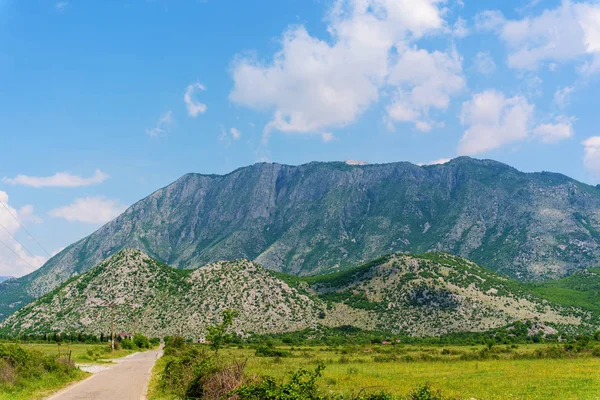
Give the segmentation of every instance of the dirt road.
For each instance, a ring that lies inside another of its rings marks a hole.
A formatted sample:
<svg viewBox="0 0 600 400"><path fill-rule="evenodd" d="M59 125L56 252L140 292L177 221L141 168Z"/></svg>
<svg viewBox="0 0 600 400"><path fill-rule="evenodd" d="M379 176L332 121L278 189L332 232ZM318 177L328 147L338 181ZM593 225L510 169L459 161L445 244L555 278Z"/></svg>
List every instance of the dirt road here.
<svg viewBox="0 0 600 400"><path fill-rule="evenodd" d="M119 360L115 360L117 364L106 370L100 372L83 381L70 386L47 398L46 400L134 400L145 399L148 382L151 374L151 370L160 354L161 349L134 354Z"/></svg>

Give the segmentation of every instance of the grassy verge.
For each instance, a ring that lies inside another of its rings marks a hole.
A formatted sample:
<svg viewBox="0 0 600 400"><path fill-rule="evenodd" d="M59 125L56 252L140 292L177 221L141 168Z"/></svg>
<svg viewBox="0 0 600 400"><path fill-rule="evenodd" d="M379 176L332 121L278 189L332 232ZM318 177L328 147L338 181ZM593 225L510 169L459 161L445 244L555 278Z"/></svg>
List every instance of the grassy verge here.
<svg viewBox="0 0 600 400"><path fill-rule="evenodd" d="M5 400L37 399L42 398L63 387L75 381L85 378L88 374L76 368L73 362L35 350L25 349L20 345L0 345L0 399Z"/></svg>
<svg viewBox="0 0 600 400"><path fill-rule="evenodd" d="M161 384L162 375L169 357L164 356L158 359L152 370L152 375L150 381L149 381L147 397L150 400L175 400L176 396L165 393L160 384Z"/></svg>

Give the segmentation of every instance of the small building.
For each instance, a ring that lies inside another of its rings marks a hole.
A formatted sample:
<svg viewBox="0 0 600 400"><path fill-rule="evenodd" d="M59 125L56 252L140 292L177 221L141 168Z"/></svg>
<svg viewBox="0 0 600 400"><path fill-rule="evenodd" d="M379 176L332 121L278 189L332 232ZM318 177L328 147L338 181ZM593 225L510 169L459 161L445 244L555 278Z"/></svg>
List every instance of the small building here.
<svg viewBox="0 0 600 400"><path fill-rule="evenodd" d="M391 345L392 343L392 342L385 340L384 340L380 343L383 345Z"/></svg>
<svg viewBox="0 0 600 400"><path fill-rule="evenodd" d="M119 333L118 334L117 336L121 339L130 338L131 338L132 335L129 333L123 331Z"/></svg>

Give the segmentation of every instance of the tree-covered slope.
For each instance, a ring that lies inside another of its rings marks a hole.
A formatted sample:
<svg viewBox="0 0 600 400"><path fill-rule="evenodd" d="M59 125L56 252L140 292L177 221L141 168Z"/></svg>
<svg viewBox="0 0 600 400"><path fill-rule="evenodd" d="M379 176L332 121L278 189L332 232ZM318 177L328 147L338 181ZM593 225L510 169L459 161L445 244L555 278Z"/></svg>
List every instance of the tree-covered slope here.
<svg viewBox="0 0 600 400"><path fill-rule="evenodd" d="M153 336L179 334L189 337L203 337L207 325L219 321L221 310L234 309L240 312L235 325L239 333L272 333L296 331L321 325L331 327L352 326L362 329L425 336L468 331L484 331L524 320L534 321L548 330L591 331L596 328L598 315L595 311L550 300L530 290L531 285L517 282L499 276L459 257L440 253L433 253L422 256L395 254L383 257L351 270L322 276L300 277L269 271L249 261L218 262L195 270L177 270L156 261L137 250L123 250L84 274L71 279L49 293L18 311L3 322L2 331L7 334L64 332L107 333L111 324L110 304L115 304L116 330L140 331Z"/></svg>
<svg viewBox="0 0 600 400"><path fill-rule="evenodd" d="M520 280L538 281L559 278L581 269L598 266L600 254L600 189L580 183L562 175L550 173L523 173L498 162L461 157L443 165L419 166L404 162L378 165L349 165L341 162L317 163L295 166L262 163L239 169L224 176L189 174L142 200L92 235L68 247L32 274L0 285L0 318L29 300L46 293L72 276L86 271L102 260L124 248L136 248L165 263L180 268L194 268L219 260L250 259L270 269L297 275L304 275L342 270L390 252L424 253L430 251L443 251L469 258L495 271Z"/></svg>

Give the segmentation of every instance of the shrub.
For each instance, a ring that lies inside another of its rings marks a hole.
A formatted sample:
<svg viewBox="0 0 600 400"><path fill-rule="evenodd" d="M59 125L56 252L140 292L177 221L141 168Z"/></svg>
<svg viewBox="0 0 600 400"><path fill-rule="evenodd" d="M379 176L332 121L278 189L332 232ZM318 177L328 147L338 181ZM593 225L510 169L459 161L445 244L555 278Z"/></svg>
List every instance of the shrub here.
<svg viewBox="0 0 600 400"><path fill-rule="evenodd" d="M258 347L255 353L256 357L290 357L291 353L286 351L274 348L271 344L266 346L262 346Z"/></svg>
<svg viewBox="0 0 600 400"><path fill-rule="evenodd" d="M27 350L15 344L0 344L0 393L7 387L17 388L28 381L40 379L42 376L51 374L59 380L63 380L77 373L74 363L51 355L46 355L40 352L32 350Z"/></svg>
<svg viewBox="0 0 600 400"><path fill-rule="evenodd" d="M134 342L131 339L125 338L121 340L120 344L121 348L128 350L132 350L136 348L136 346Z"/></svg>
<svg viewBox="0 0 600 400"><path fill-rule="evenodd" d="M445 400L446 398L442 396L441 391L434 391L428 383L424 383L426 384L420 386L415 389L408 395L407 400Z"/></svg>
<svg viewBox="0 0 600 400"><path fill-rule="evenodd" d="M146 349L150 348L150 342L148 338L142 334L140 333L136 333L133 338L133 343L140 349Z"/></svg>
<svg viewBox="0 0 600 400"><path fill-rule="evenodd" d="M320 400L325 399L319 393L319 389L316 382L321 375L321 371L325 368L321 363L314 371L310 371L301 369L291 375L289 382L279 383L275 378L268 376L256 383L245 385L233 391L230 396L234 395L240 400L278 400L287 399Z"/></svg>

